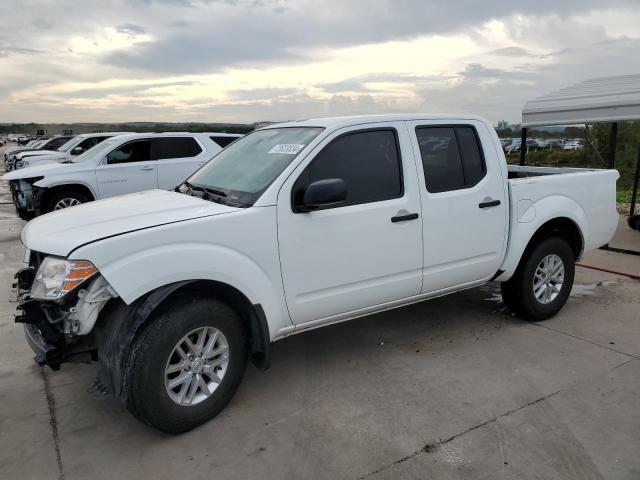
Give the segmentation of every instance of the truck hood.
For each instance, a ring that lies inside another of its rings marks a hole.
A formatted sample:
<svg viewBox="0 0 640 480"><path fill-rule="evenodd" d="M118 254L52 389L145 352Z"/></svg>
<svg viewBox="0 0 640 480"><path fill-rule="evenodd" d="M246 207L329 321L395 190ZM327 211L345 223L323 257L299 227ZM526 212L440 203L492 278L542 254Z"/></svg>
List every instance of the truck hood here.
<svg viewBox="0 0 640 480"><path fill-rule="evenodd" d="M43 153L31 152L33 153L18 154L16 157L17 160L22 160L26 162L30 165L33 165L51 161L62 162L66 161L70 158L65 153L59 152L51 152Z"/></svg>
<svg viewBox="0 0 640 480"><path fill-rule="evenodd" d="M12 171L3 175L2 180L15 180L46 176L48 174L53 174L57 173L62 169L66 169L73 165L82 165L80 164L64 164L53 161L43 161L35 165Z"/></svg>
<svg viewBox="0 0 640 480"><path fill-rule="evenodd" d="M160 225L198 218L235 212L241 209L211 202L183 194L161 190L150 190L97 201L53 212L36 218L26 224L22 231L22 242L29 249L49 254L65 257L78 247L98 240Z"/></svg>
<svg viewBox="0 0 640 480"><path fill-rule="evenodd" d="M52 155L50 156L59 155L64 156L64 153L58 151L52 150L35 150L25 150L21 151L16 154L16 158L22 158L26 156L45 156Z"/></svg>

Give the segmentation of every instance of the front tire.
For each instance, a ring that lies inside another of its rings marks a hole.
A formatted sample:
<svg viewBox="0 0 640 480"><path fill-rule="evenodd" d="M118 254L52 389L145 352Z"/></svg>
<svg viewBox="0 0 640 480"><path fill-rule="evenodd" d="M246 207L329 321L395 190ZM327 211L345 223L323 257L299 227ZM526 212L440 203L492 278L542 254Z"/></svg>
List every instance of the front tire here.
<svg viewBox="0 0 640 480"><path fill-rule="evenodd" d="M47 199L45 206L45 213L63 209L89 202L92 200L82 193L72 191L62 191L52 194L51 197Z"/></svg>
<svg viewBox="0 0 640 480"><path fill-rule="evenodd" d="M193 429L217 415L229 402L240 384L245 368L248 354L246 329L240 317L227 305L217 300L189 297L185 295L173 301L159 313L134 341L127 364L125 391L127 407L132 414L145 423L167 433L181 433Z"/></svg>
<svg viewBox="0 0 640 480"><path fill-rule="evenodd" d="M542 241L533 248L525 252L525 256L521 261L517 271L511 279L501 284L503 300L506 306L518 316L531 321L538 321L547 319L553 316L564 306L572 289L575 272L575 260L571 247L564 239L557 237L551 237Z"/></svg>

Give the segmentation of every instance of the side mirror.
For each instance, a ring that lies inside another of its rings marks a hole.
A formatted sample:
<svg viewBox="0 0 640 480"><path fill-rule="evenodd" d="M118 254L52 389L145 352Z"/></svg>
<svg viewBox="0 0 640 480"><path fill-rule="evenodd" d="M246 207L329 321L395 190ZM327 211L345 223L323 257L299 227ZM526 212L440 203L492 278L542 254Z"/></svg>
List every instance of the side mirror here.
<svg viewBox="0 0 640 480"><path fill-rule="evenodd" d="M341 179L326 179L311 183L306 189L304 193L302 204L297 207L297 211L302 212L309 212L320 208L339 205L345 202L347 198L347 190L346 183Z"/></svg>
<svg viewBox="0 0 640 480"><path fill-rule="evenodd" d="M78 155L84 152L84 149L81 147L78 146L74 148L73 149L71 153L73 155Z"/></svg>

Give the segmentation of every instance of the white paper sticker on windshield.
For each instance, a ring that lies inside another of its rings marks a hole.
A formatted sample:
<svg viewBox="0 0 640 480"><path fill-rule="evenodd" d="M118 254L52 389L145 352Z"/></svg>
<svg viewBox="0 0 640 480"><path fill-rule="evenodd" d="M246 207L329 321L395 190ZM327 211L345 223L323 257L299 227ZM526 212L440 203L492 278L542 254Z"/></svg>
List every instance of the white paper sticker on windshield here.
<svg viewBox="0 0 640 480"><path fill-rule="evenodd" d="M300 144L277 144L267 153L272 154L290 154L294 155L301 151L306 145Z"/></svg>

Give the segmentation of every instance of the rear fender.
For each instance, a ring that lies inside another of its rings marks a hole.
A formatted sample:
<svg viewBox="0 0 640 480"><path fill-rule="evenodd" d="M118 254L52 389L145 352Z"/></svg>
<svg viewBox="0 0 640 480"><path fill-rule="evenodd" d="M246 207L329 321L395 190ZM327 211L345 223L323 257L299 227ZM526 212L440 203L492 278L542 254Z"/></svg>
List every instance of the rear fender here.
<svg viewBox="0 0 640 480"><path fill-rule="evenodd" d="M557 218L567 218L575 224L581 234L583 247L586 243L585 234L588 230L588 220L583 208L576 202L568 197L560 195L553 195L541 199L533 203L524 211L518 211L518 205L514 205L510 223L511 233L508 247L504 262L500 268L501 274L494 279L498 281L506 281L514 274L522 257L529 243L537 231L546 223Z"/></svg>

